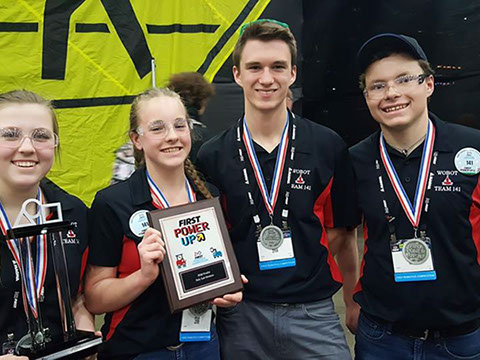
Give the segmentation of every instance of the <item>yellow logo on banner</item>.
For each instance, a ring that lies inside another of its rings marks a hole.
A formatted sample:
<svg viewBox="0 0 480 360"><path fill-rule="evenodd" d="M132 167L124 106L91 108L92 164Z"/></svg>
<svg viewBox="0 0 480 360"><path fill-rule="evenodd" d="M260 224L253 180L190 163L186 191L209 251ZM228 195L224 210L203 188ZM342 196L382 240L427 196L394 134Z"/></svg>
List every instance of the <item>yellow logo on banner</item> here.
<svg viewBox="0 0 480 360"><path fill-rule="evenodd" d="M55 100L60 123L61 157L48 176L68 191L90 203L97 190L108 185L111 178L114 151L127 140L129 104L135 95L150 87L152 83L151 58L156 60L156 84L163 85L171 74L184 71L198 71L211 81L233 50L241 25L258 18L271 0L181 0L169 1L147 0L16 0L0 0L0 92L23 88L37 92L47 98Z"/></svg>

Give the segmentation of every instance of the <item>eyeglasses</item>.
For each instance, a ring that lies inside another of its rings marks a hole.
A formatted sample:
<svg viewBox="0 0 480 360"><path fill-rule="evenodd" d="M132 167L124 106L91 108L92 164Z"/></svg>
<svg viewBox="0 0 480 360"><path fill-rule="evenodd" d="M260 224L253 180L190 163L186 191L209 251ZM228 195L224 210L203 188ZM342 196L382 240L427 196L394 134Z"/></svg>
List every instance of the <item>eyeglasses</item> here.
<svg viewBox="0 0 480 360"><path fill-rule="evenodd" d="M393 87L399 94L403 94L407 92L417 85L421 85L428 76L425 74L421 74L417 75L409 75L401 76L392 81L395 84L389 85L389 82L375 82L369 85L365 88L363 92L365 96L371 99L380 99L384 97L390 87Z"/></svg>
<svg viewBox="0 0 480 360"><path fill-rule="evenodd" d="M137 127L136 131L140 136L144 136L149 137L153 139L161 139L165 138L168 133L170 128L178 135L184 135L190 132L193 125L192 121L189 119L179 118L174 121L172 125L170 126L162 120L157 120L152 122L148 124L146 130L141 127Z"/></svg>
<svg viewBox="0 0 480 360"><path fill-rule="evenodd" d="M271 19L260 19L255 21L249 22L243 25L240 29L240 35L242 35L247 28L252 25L257 23L268 22L276 24L287 29L289 29L289 25L283 22Z"/></svg>
<svg viewBox="0 0 480 360"><path fill-rule="evenodd" d="M32 144L35 149L40 150L55 148L58 144L58 136L53 132L49 130L41 128L35 129L28 135L24 133L22 129L14 127L10 127L6 128L0 128L0 146L6 148L19 148L26 138L29 138Z"/></svg>

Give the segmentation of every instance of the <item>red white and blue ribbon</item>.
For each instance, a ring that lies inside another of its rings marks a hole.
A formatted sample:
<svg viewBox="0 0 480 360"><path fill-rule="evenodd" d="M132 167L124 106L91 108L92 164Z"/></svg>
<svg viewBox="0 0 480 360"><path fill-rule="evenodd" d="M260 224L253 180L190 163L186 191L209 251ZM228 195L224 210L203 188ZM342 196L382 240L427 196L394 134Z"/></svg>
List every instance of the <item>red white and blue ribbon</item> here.
<svg viewBox="0 0 480 360"><path fill-rule="evenodd" d="M255 176L267 210L270 215L273 215L274 209L278 198L287 151L289 139L288 133L289 123L289 118L287 113L287 120L284 127L277 155L276 160L270 193L268 191L261 167L256 154L245 118L243 122L243 141Z"/></svg>
<svg viewBox="0 0 480 360"><path fill-rule="evenodd" d="M149 185L150 190L154 206L160 209L165 209L171 206L170 205L164 195L161 191L157 186L151 177L148 171L146 170L147 181ZM185 178L185 184L189 201L191 203L196 202L196 195L186 176Z"/></svg>
<svg viewBox="0 0 480 360"><path fill-rule="evenodd" d="M432 158L435 138L435 128L429 119L428 124L426 138L424 144L422 156L413 205L407 195L387 152L383 133L380 134L380 153L382 161L393 188L401 204L404 211L414 228L418 228L422 211Z"/></svg>
<svg viewBox="0 0 480 360"><path fill-rule="evenodd" d="M37 248L35 268L31 261L26 261L25 277L24 282L26 286L26 296L31 310L34 317L38 317L38 314L36 304L34 300L35 294L38 300L42 293L46 275L47 263L47 240L46 235L38 235L36 241ZM3 234L7 237L7 230L12 228L2 203L0 201L0 227ZM21 267L19 244L17 239L7 240L7 244L15 260L21 269ZM41 204L45 204L45 199L40 189L38 189L37 198ZM27 255L28 259L32 259L31 249L29 245L27 248ZM41 223L40 218L37 218L37 224Z"/></svg>

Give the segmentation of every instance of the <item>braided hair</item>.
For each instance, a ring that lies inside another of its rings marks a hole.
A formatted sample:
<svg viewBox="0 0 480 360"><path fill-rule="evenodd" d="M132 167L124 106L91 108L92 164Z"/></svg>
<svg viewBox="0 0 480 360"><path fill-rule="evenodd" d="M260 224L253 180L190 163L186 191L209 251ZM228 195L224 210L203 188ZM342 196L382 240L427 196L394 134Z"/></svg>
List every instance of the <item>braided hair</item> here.
<svg viewBox="0 0 480 360"><path fill-rule="evenodd" d="M196 187L202 194L206 199L208 199L212 198L212 196L205 183L201 178L190 159L187 158L184 163L184 167L187 177L193 181Z"/></svg>

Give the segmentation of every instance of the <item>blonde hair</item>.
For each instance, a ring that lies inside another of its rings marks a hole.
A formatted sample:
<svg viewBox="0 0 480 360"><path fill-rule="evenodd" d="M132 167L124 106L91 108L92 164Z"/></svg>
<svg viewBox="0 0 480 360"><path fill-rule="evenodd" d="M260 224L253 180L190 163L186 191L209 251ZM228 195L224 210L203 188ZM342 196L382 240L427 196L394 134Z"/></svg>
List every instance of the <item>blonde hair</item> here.
<svg viewBox="0 0 480 360"><path fill-rule="evenodd" d="M0 94L0 108L7 106L11 104L36 104L44 106L49 110L51 116L52 122L53 131L59 138L59 128L58 121L53 105L50 101L37 94L33 92L28 90L23 89L21 90L15 90ZM55 151L57 155L59 155L60 147L60 141L57 146Z"/></svg>
<svg viewBox="0 0 480 360"><path fill-rule="evenodd" d="M129 120L129 134L137 133L138 124L139 122L138 115L142 102L150 100L159 97L170 97L178 100L184 109L186 115L188 116L185 106L180 96L175 92L167 88L151 88L135 97L131 106ZM210 192L196 170L192 162L187 158L184 163L184 171L187 176L195 185L205 198L211 198L212 196ZM143 152L134 146L134 155L136 168L145 164L145 161Z"/></svg>

